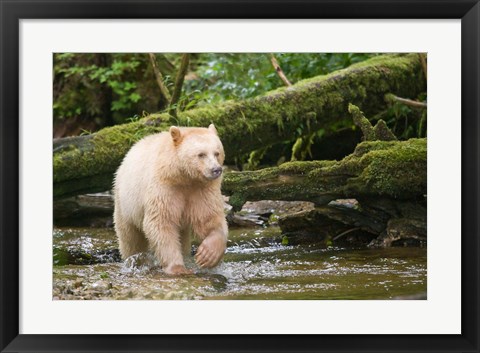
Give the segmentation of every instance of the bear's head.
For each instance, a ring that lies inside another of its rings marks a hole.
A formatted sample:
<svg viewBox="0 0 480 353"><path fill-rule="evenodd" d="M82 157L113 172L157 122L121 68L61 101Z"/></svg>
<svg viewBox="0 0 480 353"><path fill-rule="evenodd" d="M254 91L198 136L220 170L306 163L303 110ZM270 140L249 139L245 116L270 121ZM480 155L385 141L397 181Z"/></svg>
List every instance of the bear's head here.
<svg viewBox="0 0 480 353"><path fill-rule="evenodd" d="M169 130L176 153L179 165L183 173L188 175L191 179L198 179L206 181L214 180L220 177L222 173L222 166L225 158L223 146L218 136L217 131L214 125L210 124L209 128L179 128L173 125Z"/></svg>

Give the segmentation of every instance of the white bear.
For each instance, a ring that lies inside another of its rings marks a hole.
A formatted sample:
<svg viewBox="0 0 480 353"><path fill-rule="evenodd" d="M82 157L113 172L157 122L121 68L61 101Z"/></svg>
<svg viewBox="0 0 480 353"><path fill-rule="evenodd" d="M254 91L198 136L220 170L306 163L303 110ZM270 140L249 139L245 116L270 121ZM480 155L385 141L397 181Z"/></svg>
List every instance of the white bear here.
<svg viewBox="0 0 480 353"><path fill-rule="evenodd" d="M225 158L223 146L218 136L216 127L212 124L207 128L180 128L172 126L169 131L145 137L134 145L127 154L116 173L114 184L115 207L114 212L114 222L122 258L152 249L167 274L187 274L193 272L185 268L183 256L191 252L191 233L202 241L194 258L200 267L210 268L216 266L223 257L226 247L228 229L225 217L221 192L222 166Z"/></svg>

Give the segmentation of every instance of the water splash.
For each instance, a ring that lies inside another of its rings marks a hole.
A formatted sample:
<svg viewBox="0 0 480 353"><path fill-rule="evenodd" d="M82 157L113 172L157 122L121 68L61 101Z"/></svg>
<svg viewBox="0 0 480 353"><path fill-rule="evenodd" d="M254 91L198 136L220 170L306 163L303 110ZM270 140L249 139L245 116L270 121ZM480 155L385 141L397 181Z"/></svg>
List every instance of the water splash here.
<svg viewBox="0 0 480 353"><path fill-rule="evenodd" d="M388 299L426 292L427 270L425 248L358 249L326 248L319 245L292 246L279 244L279 230L274 228L261 229L232 229L223 263L213 269L201 269L195 263L193 257L187 259L186 266L194 271L194 275L175 277L165 275L152 253L135 254L122 262L97 263L85 265L68 264L64 266L54 266L54 299L167 299L180 300L203 299ZM54 246L69 249L89 250L92 254L98 246L107 249L117 249L114 232L94 229L61 229L54 232Z"/></svg>

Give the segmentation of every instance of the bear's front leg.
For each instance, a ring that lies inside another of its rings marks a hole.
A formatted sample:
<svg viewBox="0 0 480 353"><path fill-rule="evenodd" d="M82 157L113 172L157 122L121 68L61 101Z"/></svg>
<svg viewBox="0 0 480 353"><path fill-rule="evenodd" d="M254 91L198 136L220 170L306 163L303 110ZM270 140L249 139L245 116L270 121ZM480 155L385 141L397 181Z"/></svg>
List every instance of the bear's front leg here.
<svg viewBox="0 0 480 353"><path fill-rule="evenodd" d="M156 257L160 260L163 270L166 274L173 275L192 274L192 271L185 268L181 247L180 234L178 229L173 225L169 225L164 222L158 220L158 217L145 217L144 222L144 228L145 234L151 246L155 253Z"/></svg>
<svg viewBox="0 0 480 353"><path fill-rule="evenodd" d="M202 241L195 256L196 263L203 268L211 268L215 266L220 262L224 255L226 249L227 239L227 234L226 230L222 229L218 229L213 231Z"/></svg>

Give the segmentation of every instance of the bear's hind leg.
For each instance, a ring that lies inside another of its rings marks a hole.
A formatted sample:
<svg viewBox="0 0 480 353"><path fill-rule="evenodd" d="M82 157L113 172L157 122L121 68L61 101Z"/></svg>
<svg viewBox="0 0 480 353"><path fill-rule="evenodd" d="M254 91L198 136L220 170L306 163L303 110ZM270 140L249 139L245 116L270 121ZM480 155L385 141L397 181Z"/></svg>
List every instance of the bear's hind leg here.
<svg viewBox="0 0 480 353"><path fill-rule="evenodd" d="M148 242L143 233L137 227L130 223L120 219L119 217L115 217L115 228L118 239L120 252L123 260L130 256L139 253L148 251Z"/></svg>
<svg viewBox="0 0 480 353"><path fill-rule="evenodd" d="M192 246L191 245L192 231L189 227L181 230L181 246L183 257L191 255L191 250Z"/></svg>

